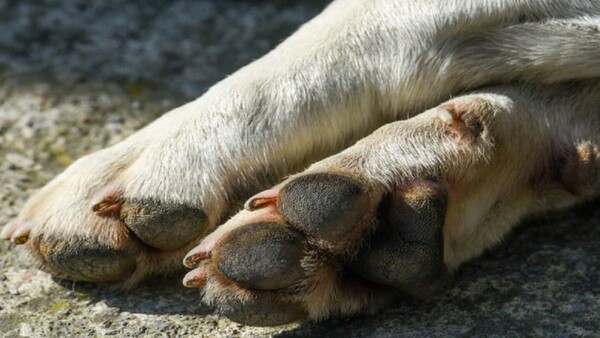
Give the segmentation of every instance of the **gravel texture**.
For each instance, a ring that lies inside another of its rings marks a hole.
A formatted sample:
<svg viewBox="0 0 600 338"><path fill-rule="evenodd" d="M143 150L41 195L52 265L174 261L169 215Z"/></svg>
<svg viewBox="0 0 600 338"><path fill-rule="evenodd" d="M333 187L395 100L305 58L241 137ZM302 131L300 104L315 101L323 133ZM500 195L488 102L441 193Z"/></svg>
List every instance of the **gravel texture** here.
<svg viewBox="0 0 600 338"><path fill-rule="evenodd" d="M66 1L0 0L0 224L16 215L28 196L78 157L117 142L162 113L203 92L209 85L265 52L324 6L324 1L154 1L142 6L133 1ZM218 317L200 303L198 292L180 287L181 275L151 280L138 289L126 292L56 280L36 270L22 248L0 242L0 337L98 337L269 336L344 336L348 337L449 336L600 336L600 213L597 201L564 213L548 215L525 223L504 244L462 268L452 289L428 302L405 299L387 311L374 316L271 328L254 328L239 325Z"/></svg>

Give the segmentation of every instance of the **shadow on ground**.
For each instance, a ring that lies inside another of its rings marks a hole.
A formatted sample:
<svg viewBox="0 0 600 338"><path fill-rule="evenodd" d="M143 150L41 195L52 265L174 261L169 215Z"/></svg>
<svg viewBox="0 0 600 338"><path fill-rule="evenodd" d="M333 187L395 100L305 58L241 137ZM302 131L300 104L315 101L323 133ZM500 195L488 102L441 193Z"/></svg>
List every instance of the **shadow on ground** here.
<svg viewBox="0 0 600 338"><path fill-rule="evenodd" d="M547 336L567 336L576 335L593 336L600 331L600 271L598 267L600 235L600 201L596 200L565 213L551 215L525 223L501 245L475 261L463 266L456 277L454 288L428 302L409 300L399 302L391 309L376 316L331 321L320 324L308 324L277 335L281 337L314 336L342 336L346 337L373 336L379 337L418 336Z"/></svg>

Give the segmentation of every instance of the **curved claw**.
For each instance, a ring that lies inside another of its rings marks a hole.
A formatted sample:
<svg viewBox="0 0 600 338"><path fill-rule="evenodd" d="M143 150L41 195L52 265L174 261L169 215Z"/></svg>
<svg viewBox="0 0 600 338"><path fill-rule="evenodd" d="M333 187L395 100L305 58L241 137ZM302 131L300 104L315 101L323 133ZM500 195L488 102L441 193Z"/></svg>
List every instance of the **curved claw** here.
<svg viewBox="0 0 600 338"><path fill-rule="evenodd" d="M26 222L21 224L20 224L12 235L11 238L11 242L12 242L19 245L25 243L29 240L29 236L32 230L32 226L30 222Z"/></svg>
<svg viewBox="0 0 600 338"><path fill-rule="evenodd" d="M122 193L119 187L115 185L108 185L95 194L94 198L92 200L92 211L98 215L102 217L117 217L120 213L121 207L123 204Z"/></svg>
<svg viewBox="0 0 600 338"><path fill-rule="evenodd" d="M248 199L244 205L244 210L252 211L263 208L270 205L276 204L280 191L284 184L281 183L268 190L265 190L255 195Z"/></svg>
<svg viewBox="0 0 600 338"><path fill-rule="evenodd" d="M10 240L13 234L20 224L20 221L16 218L15 218L5 225L0 233L0 239L6 240Z"/></svg>
<svg viewBox="0 0 600 338"><path fill-rule="evenodd" d="M184 258L183 263L184 266L192 269L198 267L201 261L205 259L210 258L210 251L205 250L204 246L200 245L191 250Z"/></svg>
<svg viewBox="0 0 600 338"><path fill-rule="evenodd" d="M195 268L186 274L183 280L183 284L185 287L192 288L198 288L202 287L206 284L207 280L207 276L203 269L201 268Z"/></svg>

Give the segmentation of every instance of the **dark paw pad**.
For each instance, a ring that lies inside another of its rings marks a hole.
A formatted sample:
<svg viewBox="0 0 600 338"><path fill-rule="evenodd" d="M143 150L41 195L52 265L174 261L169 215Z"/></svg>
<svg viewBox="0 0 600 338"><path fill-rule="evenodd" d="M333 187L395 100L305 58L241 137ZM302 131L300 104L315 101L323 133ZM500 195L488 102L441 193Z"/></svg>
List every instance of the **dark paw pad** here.
<svg viewBox="0 0 600 338"><path fill-rule="evenodd" d="M571 149L561 158L560 156L556 164L560 168L560 180L564 185L566 189L577 195L594 194L600 186L600 152L599 147L591 143L584 142Z"/></svg>
<svg viewBox="0 0 600 338"><path fill-rule="evenodd" d="M305 246L305 237L298 232L288 227L271 223L249 225L232 231L216 249L212 254L213 260L219 272L229 279L243 286L254 289L270 290L286 288L301 280L304 275L304 271L301 266L301 260L304 254Z"/></svg>
<svg viewBox="0 0 600 338"><path fill-rule="evenodd" d="M120 217L123 221L128 229L134 233L141 241L150 246L165 251L171 251L182 247L202 234L206 217L202 210L179 204L170 204L146 200L142 201L134 200L123 202L120 212Z"/></svg>
<svg viewBox="0 0 600 338"><path fill-rule="evenodd" d="M443 260L443 228L446 206L446 197L442 190L431 183L427 182L423 184L412 185L408 188L402 188L389 195L382 205L380 223L377 233L370 239L369 243L358 254L352 266L354 270L369 280L383 284L393 286L405 292L418 296L426 296L436 291L441 285L445 279L445 266Z"/></svg>
<svg viewBox="0 0 600 338"><path fill-rule="evenodd" d="M354 179L344 176L333 174L315 174L297 177L284 187L279 195L278 207L280 211L291 224L310 236L330 241L334 241L343 237L354 229L356 225L370 209L370 200L366 190L361 183Z"/></svg>
<svg viewBox="0 0 600 338"><path fill-rule="evenodd" d="M115 248L88 238L70 238L68 241L64 240L48 240L41 243L38 248L40 253L50 264L53 267L65 274L71 279L79 281L116 282L122 281L130 277L136 268L136 250L132 247Z"/></svg>

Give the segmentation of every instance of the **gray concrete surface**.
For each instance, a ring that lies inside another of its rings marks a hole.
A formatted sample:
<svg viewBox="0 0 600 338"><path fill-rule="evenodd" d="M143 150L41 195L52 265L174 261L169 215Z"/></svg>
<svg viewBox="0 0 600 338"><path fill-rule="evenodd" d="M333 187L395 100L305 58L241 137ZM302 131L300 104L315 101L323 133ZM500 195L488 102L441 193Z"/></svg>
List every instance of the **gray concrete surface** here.
<svg viewBox="0 0 600 338"><path fill-rule="evenodd" d="M78 157L118 141L169 109L203 92L208 86L266 51L323 7L324 1L157 1L141 6L132 1L66 1L0 0L0 224L14 217L29 195ZM21 248L0 242L0 337L94 337L275 336L416 337L439 336L600 336L600 225L600 213L597 201L562 214L545 215L540 219L526 222L502 245L461 269L452 289L427 302L405 299L378 315L272 328L245 327L216 316L200 302L198 291L180 287L181 275L151 280L138 289L128 292L109 290L92 285L55 280L37 270Z"/></svg>

